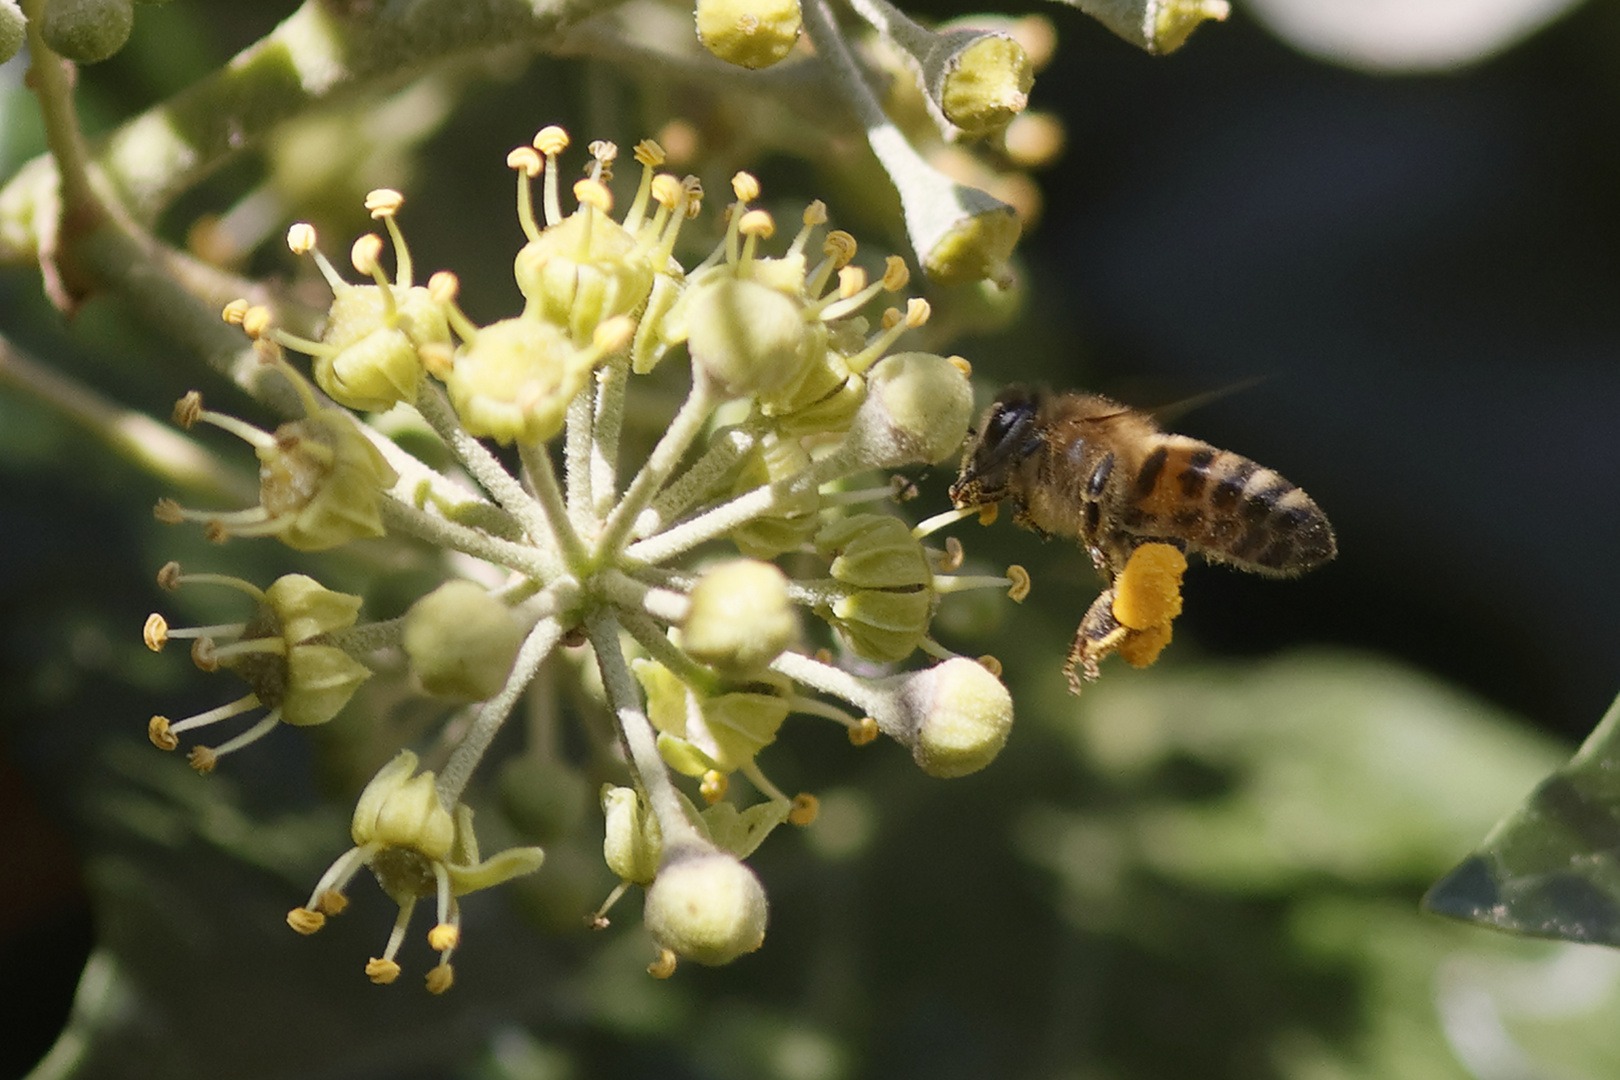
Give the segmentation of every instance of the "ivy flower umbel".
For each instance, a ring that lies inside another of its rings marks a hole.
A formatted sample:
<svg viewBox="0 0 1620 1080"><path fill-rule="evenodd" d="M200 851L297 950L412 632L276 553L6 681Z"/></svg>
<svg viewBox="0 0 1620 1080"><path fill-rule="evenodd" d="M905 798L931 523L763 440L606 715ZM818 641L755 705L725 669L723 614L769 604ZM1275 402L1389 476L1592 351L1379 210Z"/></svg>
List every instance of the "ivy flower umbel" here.
<svg viewBox="0 0 1620 1080"><path fill-rule="evenodd" d="M940 462L957 453L973 410L965 360L894 348L931 316L917 297L868 313L878 298L906 289L910 272L896 256L870 277L849 234L826 230L827 207L813 202L782 246L753 176L737 173L723 237L688 270L675 253L703 199L696 179L658 172L665 155L650 141L635 147L641 178L627 212L613 216L611 143L594 143L570 213L563 213L565 132L550 126L510 153L525 244L513 260L523 311L480 327L459 307L459 279L442 269L417 287L396 217L398 193L374 192L367 203L390 232L398 263L393 281L382 275L380 238L357 242L351 262L375 284L346 285L315 255L336 296L318 342L276 330L268 311L241 302L226 309L264 358L295 381L307 417L286 440L188 402L177 417L230 429L254 445L265 477L264 506L237 517L165 507L164 520L205 520L214 533L276 536L293 547L323 547L381 533L486 563L490 572L434 588L398 619L323 628L311 638L250 631L247 651L342 657L358 667L378 649L400 650L419 690L475 703L447 728L448 758L434 776L406 749L362 793L347 852L288 921L308 933L341 907L342 888L366 864L402 909L388 946L367 970L389 982L413 903L436 895L440 919L429 938L446 962L460 926L456 897L539 866L539 848L519 848L480 863L462 792L546 660L564 643L589 643L615 740L594 756L621 763L602 805L608 826L604 858L624 884L647 888L646 922L659 951L653 972L668 976L680 958L723 964L760 946L769 914L763 885L744 861L779 824L811 824L818 801L778 789L759 761L793 715L832 721L857 747L889 734L932 776L957 776L985 767L1005 743L1013 713L996 664L957 656L929 634L934 611L953 591L1028 587L1025 574L962 575L960 544L924 544L950 514L914 529L883 509L898 491L886 472ZM620 450L628 400L656 365L687 362L690 387L644 460L626 463ZM310 353L320 388L350 408L415 410L455 468L441 473L338 406L326 406L280 356L283 347ZM553 739L537 741L502 783L572 776ZM884 673L857 677L834 660L833 647ZM283 507L282 474L304 478L297 505ZM315 253L312 229L293 229L292 248ZM483 443L509 444L516 471ZM441 961L429 988L448 986L449 964ZM205 722L196 718L167 727L168 736ZM928 667L898 671L920 652ZM710 558L727 545L745 558Z"/></svg>

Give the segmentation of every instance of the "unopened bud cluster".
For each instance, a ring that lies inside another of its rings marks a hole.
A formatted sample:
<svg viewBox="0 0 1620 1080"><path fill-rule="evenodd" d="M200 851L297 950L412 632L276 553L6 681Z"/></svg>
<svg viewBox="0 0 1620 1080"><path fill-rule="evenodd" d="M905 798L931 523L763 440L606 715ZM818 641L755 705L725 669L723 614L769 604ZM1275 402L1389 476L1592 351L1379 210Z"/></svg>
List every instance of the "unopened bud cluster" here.
<svg viewBox="0 0 1620 1080"><path fill-rule="evenodd" d="M249 443L260 464L260 503L243 510L199 510L161 501L159 519L200 524L210 540L269 536L304 552L364 541L414 541L484 565L481 573L447 579L391 618L363 620L360 600L293 574L267 585L165 567L163 585L224 584L246 595L240 623L173 629L161 614L147 622L148 645L189 638L197 666L239 676L249 692L229 705L178 721L153 717L148 735L163 750L192 733L262 708L260 721L221 743L189 752L201 772L279 728L333 722L373 671L407 669L410 690L444 701L450 754L430 772L404 747L359 796L351 842L287 921L306 935L343 909L352 877L367 867L401 912L384 949L365 968L373 982L393 982L416 901L433 901L431 991L448 989L465 894L541 868L541 848L525 844L481 860L464 790L509 716L535 707L588 644L595 675L581 683L614 719L610 776L575 763L555 738L537 740L499 767L500 804L512 825L549 844L571 844L593 781L607 825L602 858L624 885L646 888L645 920L663 976L681 959L723 964L762 944L768 908L764 886L744 861L778 824L811 824L818 801L777 789L758 761L791 716L830 721L857 747L888 734L931 776L960 776L988 765L1007 738L1013 711L996 663L955 656L930 635L931 620L946 594L972 588L1028 589L1026 575L960 575L960 544L939 550L893 512L889 470L938 464L959 451L973 408L966 361L904 348L906 334L930 320L928 303L903 296L910 274L897 256L869 266L819 202L779 229L750 174L735 175L721 239L704 258L679 261L706 196L697 179L662 171L664 151L649 141L634 148L640 175L624 210L615 210L616 146L592 142L583 172L565 180L568 134L550 126L508 155L525 242L512 261L523 310L481 326L462 310L456 275L441 270L420 283L400 225L401 194L373 191L366 204L383 229L350 246L354 283L325 257L312 226L293 225L287 243L327 279L335 296L318 338L293 335L270 310L240 300L225 309L273 376L294 386L302 414L268 431L207 408L194 392L175 407L178 424L219 428ZM669 363L686 366L689 390L644 461L623 460L628 404L664 409L644 375ZM358 414L394 410L434 433L452 470L437 471ZM742 48L723 27L704 39ZM309 356L307 378L287 353Z"/></svg>

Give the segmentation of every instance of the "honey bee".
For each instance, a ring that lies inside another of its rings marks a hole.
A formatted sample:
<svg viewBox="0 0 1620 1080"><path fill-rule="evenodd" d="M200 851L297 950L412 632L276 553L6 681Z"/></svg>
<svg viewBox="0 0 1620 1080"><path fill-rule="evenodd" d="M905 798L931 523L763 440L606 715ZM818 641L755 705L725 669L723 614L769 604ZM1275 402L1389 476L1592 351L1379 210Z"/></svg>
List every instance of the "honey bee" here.
<svg viewBox="0 0 1620 1080"><path fill-rule="evenodd" d="M1305 492L1275 472L1244 457L1190 437L1164 432L1149 415L1097 395L1076 392L1056 394L1012 385L985 411L969 444L950 496L958 508L1011 502L1016 523L1044 536L1063 535L1077 538L1108 586L1081 621L1065 670L1074 693L1080 692L1076 666L1087 680L1097 677L1097 661L1115 648L1127 633L1112 615L1113 584L1135 550L1144 543L1170 544L1185 553L1271 577L1293 577L1334 558L1337 544L1328 519Z"/></svg>

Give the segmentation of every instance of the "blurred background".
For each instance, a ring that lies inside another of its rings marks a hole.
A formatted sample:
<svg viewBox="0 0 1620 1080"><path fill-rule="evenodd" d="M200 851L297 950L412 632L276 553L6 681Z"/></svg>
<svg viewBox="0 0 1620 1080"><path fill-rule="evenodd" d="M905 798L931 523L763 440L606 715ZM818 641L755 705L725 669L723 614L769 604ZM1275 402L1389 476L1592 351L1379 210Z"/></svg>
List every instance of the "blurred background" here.
<svg viewBox="0 0 1620 1080"><path fill-rule="evenodd" d="M145 744L144 719L217 705L220 685L140 646L140 620L163 604L151 575L168 558L228 558L150 520L161 486L12 389L0 388L0 822L0 967L26 976L27 1009L8 1011L0 1076L24 1076L57 1040L77 987L84 1020L41 1076L562 1077L1048 1077L1066 1080L1598 1077L1620 1075L1613 1025L1620 964L1609 950L1524 942L1419 914L1416 900L1587 733L1620 687L1620 500L1620 7L1613 3L1264 1L1204 28L1174 57L1149 58L1070 8L1048 7L1060 48L1037 82L1032 105L1062 118L1067 150L1036 178L1045 209L1022 247L1023 317L1000 333L958 341L986 395L1009 380L1092 389L1146 407L1230 391L1175 418L1175 428L1268 464L1308 490L1338 527L1340 559L1304 580L1279 583L1197 566L1173 647L1150 671L1114 663L1076 700L1058 672L1076 620L1098 587L1083 553L1012 528L956 527L975 563L1028 565L1037 591L1025 608L969 596L945 604L935 630L951 648L1001 656L1020 711L1012 743L989 771L949 783L922 777L895 746L854 753L841 736L796 720L764 758L778 783L822 796L823 821L767 844L754 860L774 900L768 946L731 967L652 982L632 899L600 936L576 928L605 890L589 813L532 886L477 898L452 995L371 988L358 969L384 939L387 901L356 886L356 913L310 941L286 932L282 917L346 840L347 803L317 740L276 739L255 748L253 766L201 780ZM296 167L346 140L244 157L168 211L162 228L174 240L281 169L275 221L314 215L345 238L365 228L357 193L384 182L410 194L405 226L419 265L456 267L477 319L516 309L509 258L520 242L503 152L551 121L629 145L681 110L721 148L726 103L675 94L648 106L606 66L574 60L486 57L374 104L347 123L421 128L355 163L354 191L298 190ZM159 334L99 300L65 323L43 300L37 269L0 270L0 327L15 346L157 416L203 375ZM80 114L95 133L177 92L271 29L291 3L142 6L129 48L80 75ZM19 57L0 69L0 176L42 147ZM840 179L765 149L753 165L772 194L801 201ZM287 551L233 544L228 566L251 577L307 567ZM414 596L405 583L338 567L381 614ZM944 508L948 474L922 475L918 516ZM254 273L293 273L273 243L251 257ZM863 220L859 197L829 197L834 224Z"/></svg>

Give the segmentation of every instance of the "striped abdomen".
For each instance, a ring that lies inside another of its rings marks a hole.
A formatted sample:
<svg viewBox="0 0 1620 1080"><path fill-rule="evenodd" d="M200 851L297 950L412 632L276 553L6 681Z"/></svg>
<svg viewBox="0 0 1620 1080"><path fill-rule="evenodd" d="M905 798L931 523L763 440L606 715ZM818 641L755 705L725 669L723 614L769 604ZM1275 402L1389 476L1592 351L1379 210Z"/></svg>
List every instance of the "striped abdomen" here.
<svg viewBox="0 0 1620 1080"><path fill-rule="evenodd" d="M1271 576L1299 574L1335 557L1335 537L1326 517L1307 494L1278 474L1242 456L1184 436L1164 435L1141 461L1133 476L1114 476L1115 526L1137 538L1179 539L1209 559Z"/></svg>

